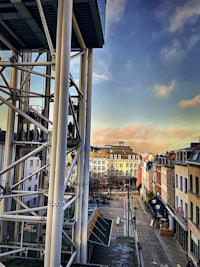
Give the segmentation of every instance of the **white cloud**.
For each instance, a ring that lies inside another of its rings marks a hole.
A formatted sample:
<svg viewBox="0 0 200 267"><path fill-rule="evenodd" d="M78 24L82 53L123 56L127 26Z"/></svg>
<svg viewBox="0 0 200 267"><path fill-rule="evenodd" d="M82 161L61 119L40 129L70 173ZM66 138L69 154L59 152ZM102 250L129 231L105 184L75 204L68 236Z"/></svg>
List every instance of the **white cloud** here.
<svg viewBox="0 0 200 267"><path fill-rule="evenodd" d="M173 90L175 89L175 81L173 81L167 86L168 85L159 84L155 84L153 87L153 91L155 92L156 96L164 98L168 98Z"/></svg>
<svg viewBox="0 0 200 267"><path fill-rule="evenodd" d="M106 15L107 22L106 20L106 22L109 27L111 24L115 24L120 22L123 17L126 3L127 3L127 0L107 0Z"/></svg>
<svg viewBox="0 0 200 267"><path fill-rule="evenodd" d="M179 41L180 40L174 39L170 45L168 46L166 46L161 50L161 54L165 60L174 60L174 59L176 60L183 57L185 55L185 51L182 49L181 44Z"/></svg>
<svg viewBox="0 0 200 267"><path fill-rule="evenodd" d="M188 41L187 48L188 50L192 49L195 44L199 41L199 36L197 34L193 34L195 35L192 35Z"/></svg>
<svg viewBox="0 0 200 267"><path fill-rule="evenodd" d="M192 1L188 1L188 3L182 7L178 7L175 12L175 14L171 17L170 22L169 32L175 32L179 30L183 29L186 23L190 23L194 24L196 22L197 18L200 14L200 1L198 0L190 0Z"/></svg>
<svg viewBox="0 0 200 267"><path fill-rule="evenodd" d="M110 72L110 60L108 56L108 60L106 63L104 60L100 59L95 61L95 66L93 74L93 82L96 84L98 84L104 81L107 81L111 79L112 77L111 73Z"/></svg>
<svg viewBox="0 0 200 267"><path fill-rule="evenodd" d="M133 69L134 64L133 63L133 59L132 61L131 59L127 61L126 66L127 71L132 71Z"/></svg>
<svg viewBox="0 0 200 267"><path fill-rule="evenodd" d="M94 84L98 84L104 81L110 80L109 79L109 78L106 74L106 73L99 74L97 73L93 73L93 80Z"/></svg>

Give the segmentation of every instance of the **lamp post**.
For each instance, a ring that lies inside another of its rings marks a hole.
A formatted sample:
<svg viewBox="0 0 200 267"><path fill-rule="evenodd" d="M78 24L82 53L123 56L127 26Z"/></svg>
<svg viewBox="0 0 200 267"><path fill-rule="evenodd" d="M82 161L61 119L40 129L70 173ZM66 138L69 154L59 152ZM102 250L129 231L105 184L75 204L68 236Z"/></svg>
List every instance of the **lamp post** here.
<svg viewBox="0 0 200 267"><path fill-rule="evenodd" d="M130 205L130 198L129 189L130 189L129 185L127 185L128 195L128 214L127 212L128 218L128 231L127 232L128 234L127 234L129 238L129 217Z"/></svg>

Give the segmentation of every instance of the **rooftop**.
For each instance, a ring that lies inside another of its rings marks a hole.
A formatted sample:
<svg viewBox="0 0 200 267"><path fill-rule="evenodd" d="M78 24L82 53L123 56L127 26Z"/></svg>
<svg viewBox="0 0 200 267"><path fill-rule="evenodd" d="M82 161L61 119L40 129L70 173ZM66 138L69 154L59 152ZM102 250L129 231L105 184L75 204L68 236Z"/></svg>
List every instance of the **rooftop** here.
<svg viewBox="0 0 200 267"><path fill-rule="evenodd" d="M18 50L48 50L48 46L37 4L35 0L18 1L2 0L0 2L0 46L0 50L7 50L13 47ZM105 11L106 0L73 0L73 12L85 43L88 48L101 48L104 44ZM57 18L58 0L42 0L42 7L54 49L56 49L56 32ZM72 31L72 50L76 50L81 48L80 44L73 26Z"/></svg>

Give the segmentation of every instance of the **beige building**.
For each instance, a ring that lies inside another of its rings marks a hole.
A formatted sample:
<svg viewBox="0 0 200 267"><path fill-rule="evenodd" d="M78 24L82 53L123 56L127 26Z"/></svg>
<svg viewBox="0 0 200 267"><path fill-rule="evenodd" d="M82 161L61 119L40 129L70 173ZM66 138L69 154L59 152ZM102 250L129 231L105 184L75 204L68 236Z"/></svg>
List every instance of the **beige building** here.
<svg viewBox="0 0 200 267"><path fill-rule="evenodd" d="M198 145L193 151L191 156L189 160L187 161L188 165L188 211L188 254L197 265L198 260L199 262L200 256L200 249L199 251L200 243L200 145Z"/></svg>
<svg viewBox="0 0 200 267"><path fill-rule="evenodd" d="M98 147L91 147L90 158L90 175L91 179L99 179L97 178L106 179L111 179L113 184L117 183L121 185L131 182L133 184L137 177L138 167L141 163L141 156L134 152L132 148L128 146L120 145L115 146L110 144L110 146Z"/></svg>

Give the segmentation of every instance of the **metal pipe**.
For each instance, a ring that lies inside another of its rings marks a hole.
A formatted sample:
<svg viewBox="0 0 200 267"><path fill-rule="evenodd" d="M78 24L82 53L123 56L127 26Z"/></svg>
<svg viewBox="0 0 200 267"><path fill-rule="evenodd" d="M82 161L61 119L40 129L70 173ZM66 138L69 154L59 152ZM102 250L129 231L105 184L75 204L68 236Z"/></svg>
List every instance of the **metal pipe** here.
<svg viewBox="0 0 200 267"><path fill-rule="evenodd" d="M62 23L62 19L63 1L59 1L58 3L57 20L57 25L56 48L56 57L55 80L54 100L53 123L53 127L51 147L51 157L50 174L49 191L48 200L47 223L46 230L45 249L44 266L46 267L50 267L51 247L52 241L51 243L52 237L52 225L53 203L54 192L55 178L55 171L56 161L57 139L58 117L59 96L60 78L60 71L61 65L60 67L61 51L61 39Z"/></svg>
<svg viewBox="0 0 200 267"><path fill-rule="evenodd" d="M14 110L10 107L9 109L8 107L7 120L6 137L5 144L4 165L4 170L7 169L8 171L7 173L1 171L0 175L4 174L2 178L2 185L5 189L9 188L12 183L14 178L12 173L10 171L9 165L12 163L13 159L13 152L14 152L13 148L14 132L15 118L15 114ZM4 212L9 210L11 207L11 203L9 199L2 199L0 203L0 212ZM7 226L5 222L1 222L0 225L0 241L2 241L6 240L7 230ZM14 68L11 72L10 81L11 88L12 87L17 87L18 73ZM15 94L12 99L13 105L13 107L16 103ZM13 55L17 55L14 52Z"/></svg>
<svg viewBox="0 0 200 267"><path fill-rule="evenodd" d="M33 74L43 77L52 79L56 79L54 78L56 77L49 75L39 72L35 71L26 69L21 67L15 67L16 69L27 72L30 74L28 75Z"/></svg>
<svg viewBox="0 0 200 267"><path fill-rule="evenodd" d="M85 203L88 202L88 197L89 196L85 195L86 187L90 185L88 184L85 175L86 153L85 155L86 135L86 117L87 89L87 85L88 63L87 58L88 60L88 53L87 49L83 55L82 54L81 69L81 88L83 92L83 96L80 107L81 112L82 116L80 116L82 121L81 122L81 127L82 125L81 131L82 143L81 141L82 146L81 155L80 157L85 160L82 160L82 166L81 170L83 182L82 181L83 187L83 196L81 206L81 213L82 211L81 220L82 224L81 231L81 246L80 250L81 256L81 263L86 263L87 261L87 233L88 209L88 205Z"/></svg>
<svg viewBox="0 0 200 267"><path fill-rule="evenodd" d="M52 239L50 263L50 267L60 266L59 265L61 261L61 248L62 234L63 212L64 190L63 186L64 184L66 161L67 137L68 113L69 91L70 65L71 40L72 28L72 18L73 0L63 1L62 20L62 36L60 41L61 43L61 53L60 64L61 64L60 73L59 103L58 110L59 114L58 121L57 145L55 177L54 198L53 210L52 225Z"/></svg>
<svg viewBox="0 0 200 267"><path fill-rule="evenodd" d="M44 30L48 44L51 55L53 58L55 55L55 54L52 41L51 38L48 28L45 17L43 10L42 5L40 0L36 0L36 1L40 15L41 20L43 25Z"/></svg>
<svg viewBox="0 0 200 267"><path fill-rule="evenodd" d="M88 61L87 82L87 97L86 118L86 125L85 146L85 156L84 173L85 183L84 190L83 195L84 193L83 212L83 226L82 224L83 229L82 242L83 246L82 253L82 260L86 261L87 259L87 250L86 252L87 246L87 216L88 208L89 188L89 173L90 153L90 145L91 127L91 123L92 95L92 78L93 58L93 50L89 48L88 53Z"/></svg>
<svg viewBox="0 0 200 267"><path fill-rule="evenodd" d="M63 211L66 210L70 205L71 207L71 204L75 202L78 197L79 196L76 196L74 197L68 202L63 206Z"/></svg>
<svg viewBox="0 0 200 267"><path fill-rule="evenodd" d="M17 108L17 107L10 103L2 97L0 95L0 100L4 102L6 104L11 108L14 110L30 122L32 123L39 128L44 132L47 134L49 133L49 130L36 121L28 115L21 110Z"/></svg>
<svg viewBox="0 0 200 267"><path fill-rule="evenodd" d="M3 253L0 254L0 257L3 257L13 254L25 251L27 249L23 248L22 249L18 249L16 250L10 251Z"/></svg>
<svg viewBox="0 0 200 267"><path fill-rule="evenodd" d="M73 28L76 33L76 35L80 44L81 47L85 49L86 47L85 43L80 30L75 16L73 12L72 16L73 26Z"/></svg>
<svg viewBox="0 0 200 267"><path fill-rule="evenodd" d="M25 181L31 177L35 175L39 172L40 172L44 169L48 167L50 164L49 163L44 166L40 168L26 177L22 179L18 182L10 187L12 188L12 189Z"/></svg>
<svg viewBox="0 0 200 267"><path fill-rule="evenodd" d="M72 255L67 264L66 267L70 267L73 262L77 252L75 251Z"/></svg>
<svg viewBox="0 0 200 267"><path fill-rule="evenodd" d="M17 197L13 197L13 198L16 202L17 206L16 204L16 211L19 210L20 210L20 206L24 208L25 209L30 208L25 204ZM38 214L33 211L32 210L31 215L36 216L38 216ZM8 215L8 212L7 213Z"/></svg>
<svg viewBox="0 0 200 267"><path fill-rule="evenodd" d="M70 237L66 234L64 230L62 230L62 233L64 236L75 249L77 248L76 244L72 241Z"/></svg>
<svg viewBox="0 0 200 267"><path fill-rule="evenodd" d="M22 162L28 158L38 153L44 149L44 148L48 146L48 143L46 143L42 145L29 153L23 157L11 164L1 171L0 172L0 176L5 173L9 170L14 167L18 164Z"/></svg>
<svg viewBox="0 0 200 267"><path fill-rule="evenodd" d="M66 178L64 184L64 192L66 190L68 182L69 182L69 178L70 179L75 165L76 165L78 158L80 154L80 146L76 154L71 166Z"/></svg>
<svg viewBox="0 0 200 267"><path fill-rule="evenodd" d="M18 67L23 66L52 66L56 64L52 62L15 62L13 63L9 61L0 61L0 66L11 67L20 66Z"/></svg>
<svg viewBox="0 0 200 267"><path fill-rule="evenodd" d="M36 211L43 210L47 209L47 206L43 206L43 207L28 208L27 209L19 210L12 211L5 213L8 214L18 214L30 212Z"/></svg>
<svg viewBox="0 0 200 267"><path fill-rule="evenodd" d="M25 85L27 81L30 76L30 73L27 73L26 76L23 81L20 85L20 89L22 89ZM38 53L37 58L36 56L35 62L37 62L41 54L42 53ZM26 68L20 70L24 71L28 71L28 69ZM30 70L31 72L33 68L33 65ZM21 68L16 68L19 69Z"/></svg>
<svg viewBox="0 0 200 267"><path fill-rule="evenodd" d="M26 215L28 216L22 215L8 215L4 213L0 213L0 217L3 221L3 219L8 220L17 221L15 222L20 221L35 221L33 222L38 221L46 221L46 217L40 216L30 216Z"/></svg>

